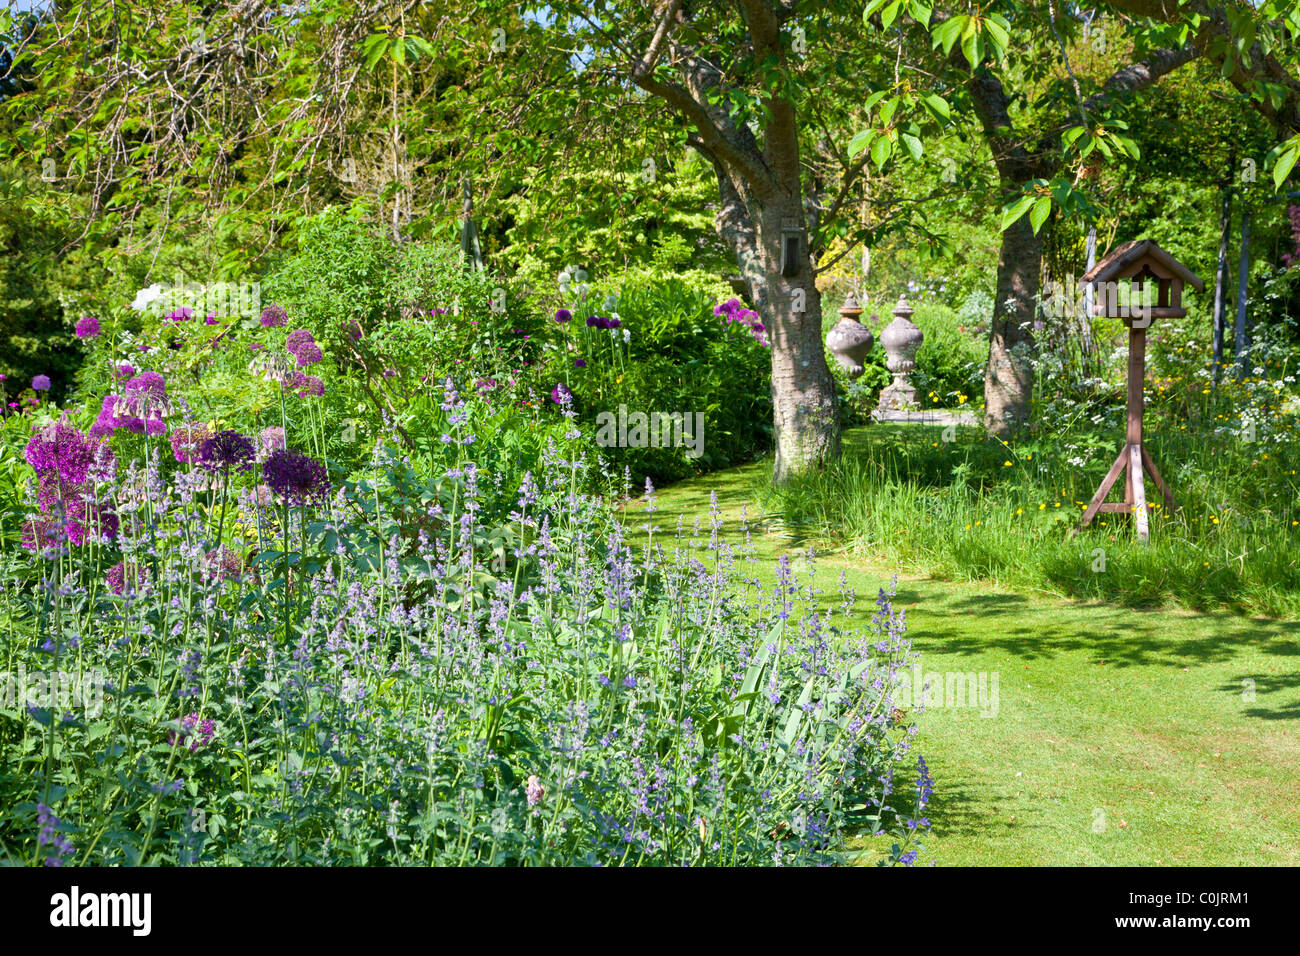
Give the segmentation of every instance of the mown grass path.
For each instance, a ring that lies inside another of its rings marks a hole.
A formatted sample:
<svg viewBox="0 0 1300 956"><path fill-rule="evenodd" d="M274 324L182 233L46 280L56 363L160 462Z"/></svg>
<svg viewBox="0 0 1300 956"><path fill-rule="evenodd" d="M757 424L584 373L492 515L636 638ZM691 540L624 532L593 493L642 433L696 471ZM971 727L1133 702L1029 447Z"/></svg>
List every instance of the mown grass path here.
<svg viewBox="0 0 1300 956"><path fill-rule="evenodd" d="M1171 610L1134 610L1107 604L1070 601L1048 594L1004 591L990 585L949 582L900 573L895 605L907 608L908 631L925 672L998 675L997 715L983 718L978 707L933 707L919 717L921 751L937 782L929 814L934 828L920 862L944 865L1300 865L1300 623ZM747 466L681 483L659 491L655 525L670 535L679 516L707 527L710 492L717 492L728 539L738 543L742 507L754 518L758 507L747 496L759 466ZM877 591L894 573L879 554L842 552L818 554L816 583L834 603L841 569L857 593L856 614L869 621ZM779 554L800 554L817 542L753 529L756 563L746 572L770 586ZM641 503L632 503L626 516L632 529L645 522Z"/></svg>

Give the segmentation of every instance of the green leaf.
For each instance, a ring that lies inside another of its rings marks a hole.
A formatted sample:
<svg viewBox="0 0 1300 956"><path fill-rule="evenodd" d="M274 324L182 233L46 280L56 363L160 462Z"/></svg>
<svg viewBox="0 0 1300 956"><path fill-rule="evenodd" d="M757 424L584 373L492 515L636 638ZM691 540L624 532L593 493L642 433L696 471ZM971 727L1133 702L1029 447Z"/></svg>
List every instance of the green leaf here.
<svg viewBox="0 0 1300 956"><path fill-rule="evenodd" d="M984 52L983 39L978 32L964 38L962 42L962 52L973 70L983 61Z"/></svg>
<svg viewBox="0 0 1300 956"><path fill-rule="evenodd" d="M1001 220L1000 229L1004 230L1020 218L1028 210L1035 200L1035 196L1029 195L1022 197L1005 209Z"/></svg>
<svg viewBox="0 0 1300 956"><path fill-rule="evenodd" d="M375 34L364 40L360 51L364 59L364 65L367 70L373 70L380 59L384 56L388 46L388 36L384 34Z"/></svg>
<svg viewBox="0 0 1300 956"><path fill-rule="evenodd" d="M998 14L990 14L983 19L983 28L999 59L1003 57L1009 45L1009 22Z"/></svg>
<svg viewBox="0 0 1300 956"><path fill-rule="evenodd" d="M1034 233L1036 235L1050 214L1052 206L1051 196L1043 196L1035 202L1029 216L1030 223Z"/></svg>
<svg viewBox="0 0 1300 956"><path fill-rule="evenodd" d="M879 136L872 145L870 153L871 160L878 168L882 168L893 152L893 144L887 136Z"/></svg>
<svg viewBox="0 0 1300 956"><path fill-rule="evenodd" d="M942 46L945 55L949 54L954 44L959 37L970 18L961 14L948 19L932 30L933 46Z"/></svg>
<svg viewBox="0 0 1300 956"><path fill-rule="evenodd" d="M936 94L930 93L922 97L923 102L932 113L944 121L951 121L951 108L947 101L942 97Z"/></svg>
<svg viewBox="0 0 1300 956"><path fill-rule="evenodd" d="M1273 168L1273 177L1275 184L1275 188L1280 189L1283 183L1288 177L1300 158L1300 133L1291 140L1291 145L1278 156Z"/></svg>
<svg viewBox="0 0 1300 956"><path fill-rule="evenodd" d="M847 148L850 158L854 158L869 146L871 141L876 136L877 130L869 129L857 133L850 141Z"/></svg>
<svg viewBox="0 0 1300 956"><path fill-rule="evenodd" d="M924 25L928 27L932 15L933 3L928 0L911 0L910 5L910 10L912 17Z"/></svg>
<svg viewBox="0 0 1300 956"><path fill-rule="evenodd" d="M803 707L810 701L813 689L814 679L810 677L805 684L799 699L791 709L784 729L780 737L781 742L787 749L795 739L804 714Z"/></svg>
<svg viewBox="0 0 1300 956"><path fill-rule="evenodd" d="M871 26L871 17L891 0L869 0L864 9L863 16L864 25Z"/></svg>
<svg viewBox="0 0 1300 956"><path fill-rule="evenodd" d="M904 147L914 161L919 161L923 154L923 144L919 138L909 133L901 133L901 139Z"/></svg>
<svg viewBox="0 0 1300 956"><path fill-rule="evenodd" d="M882 26L888 29L897 17L901 9L903 0L893 0L882 12L881 16Z"/></svg>

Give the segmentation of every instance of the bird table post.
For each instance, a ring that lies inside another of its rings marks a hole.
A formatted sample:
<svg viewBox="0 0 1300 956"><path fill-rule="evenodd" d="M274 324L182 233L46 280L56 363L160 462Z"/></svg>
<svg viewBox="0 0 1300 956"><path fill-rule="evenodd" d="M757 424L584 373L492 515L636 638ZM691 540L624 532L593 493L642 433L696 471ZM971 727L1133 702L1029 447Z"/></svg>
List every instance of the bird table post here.
<svg viewBox="0 0 1300 956"><path fill-rule="evenodd" d="M1188 282L1198 291L1204 291L1204 284L1197 276L1152 241L1142 240L1121 244L1080 278L1079 287L1094 290L1094 314L1122 318L1129 330L1126 442L1085 510L1079 530L1088 526L1099 512L1132 514L1138 539L1149 540L1149 521L1144 472L1150 475L1170 511L1177 507L1172 492L1161 476L1143 441L1143 419L1146 337L1153 318L1181 318L1187 314L1181 303L1182 286ZM1125 476L1125 495L1123 503L1105 501L1122 472ZM1119 294L1121 280L1132 280L1125 302ZM1157 289L1156 301L1152 305L1149 284L1153 280Z"/></svg>

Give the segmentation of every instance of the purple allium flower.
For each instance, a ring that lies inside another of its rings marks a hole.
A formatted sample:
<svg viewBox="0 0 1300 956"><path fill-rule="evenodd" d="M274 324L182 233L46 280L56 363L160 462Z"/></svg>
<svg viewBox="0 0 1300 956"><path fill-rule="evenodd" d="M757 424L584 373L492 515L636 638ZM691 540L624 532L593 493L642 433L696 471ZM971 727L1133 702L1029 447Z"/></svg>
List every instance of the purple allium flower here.
<svg viewBox="0 0 1300 956"><path fill-rule="evenodd" d="M355 341L360 339L363 335L363 331L359 323L352 321L345 324L344 329L347 335Z"/></svg>
<svg viewBox="0 0 1300 956"><path fill-rule="evenodd" d="M288 316L286 310L278 304L272 303L265 308L262 312L260 318L261 325L269 328L282 327L288 322Z"/></svg>
<svg viewBox="0 0 1300 956"><path fill-rule="evenodd" d="M129 380L124 387L124 394L127 401L137 400L142 401L146 409L162 407L166 407L168 403L165 381L161 374L151 371L145 371Z"/></svg>
<svg viewBox="0 0 1300 956"><path fill-rule="evenodd" d="M96 337L101 333L101 327L99 322L95 317L87 316L82 318L76 323L75 330L76 336L83 339Z"/></svg>
<svg viewBox="0 0 1300 956"><path fill-rule="evenodd" d="M557 383L551 393L551 399L556 404L564 404L568 402L572 403L573 397L571 392L564 383Z"/></svg>
<svg viewBox="0 0 1300 956"><path fill-rule="evenodd" d="M210 325L215 325L219 324L219 320L215 313L211 313L206 316L205 320L205 324Z"/></svg>
<svg viewBox="0 0 1300 956"><path fill-rule="evenodd" d="M261 343L255 342L249 343L248 349L250 352L254 352L259 351L264 349L264 347Z"/></svg>
<svg viewBox="0 0 1300 956"><path fill-rule="evenodd" d="M293 449L282 449L271 454L262 469L267 484L276 495L288 503L305 505L324 501L329 491L329 482L327 470L324 464Z"/></svg>
<svg viewBox="0 0 1300 956"><path fill-rule="evenodd" d="M128 573L124 560L110 568L106 577L106 583L112 593L119 595L133 592L142 587L146 580L145 568L140 565L134 566L133 573Z"/></svg>
<svg viewBox="0 0 1300 956"><path fill-rule="evenodd" d="M207 552L205 556L205 569L210 579L215 580L237 579L240 575L242 570L242 559L238 552L223 545Z"/></svg>
<svg viewBox="0 0 1300 956"><path fill-rule="evenodd" d="M286 338L285 345L286 350L293 354L298 354L299 350L305 346L317 346L314 337L310 331L305 329L296 329L288 334Z"/></svg>
<svg viewBox="0 0 1300 956"><path fill-rule="evenodd" d="M66 485L80 485L88 479L91 468L96 464L99 446L65 421L61 420L33 435L26 448L25 457L40 476L46 473L57 476L59 481Z"/></svg>
<svg viewBox="0 0 1300 956"><path fill-rule="evenodd" d="M573 363L575 368L581 369L587 367L587 363L584 359L580 358L576 358Z"/></svg>
<svg viewBox="0 0 1300 956"><path fill-rule="evenodd" d="M133 366L129 364L124 363L119 365L116 371L116 377L120 379L125 378L129 378L135 374L135 370Z"/></svg>
<svg viewBox="0 0 1300 956"><path fill-rule="evenodd" d="M314 341L310 343L302 346L299 351L295 353L297 357L297 364L300 369L321 362L323 357L322 352L318 345Z"/></svg>
<svg viewBox="0 0 1300 956"><path fill-rule="evenodd" d="M572 318L572 312L566 308L560 308L555 313L554 318L557 323L568 323Z"/></svg>
<svg viewBox="0 0 1300 956"><path fill-rule="evenodd" d="M193 463L197 461L198 452L203 443L213 436L207 425L200 423L191 423L178 427L171 435L170 442L175 460L181 463Z"/></svg>
<svg viewBox="0 0 1300 956"><path fill-rule="evenodd" d="M32 389L38 391L45 391L51 389L51 382L48 376L42 374L34 377L31 384Z"/></svg>
<svg viewBox="0 0 1300 956"><path fill-rule="evenodd" d="M181 731L179 738L175 732L169 733L168 743L172 746L180 745L189 742L188 749L192 752L211 742L215 732L215 724L211 719L201 721L198 713L191 713L182 718L180 725Z"/></svg>
<svg viewBox="0 0 1300 956"><path fill-rule="evenodd" d="M251 440L234 429L225 429L207 439L199 446L196 462L207 470L215 472L230 468L240 471L250 470L254 456L254 447Z"/></svg>

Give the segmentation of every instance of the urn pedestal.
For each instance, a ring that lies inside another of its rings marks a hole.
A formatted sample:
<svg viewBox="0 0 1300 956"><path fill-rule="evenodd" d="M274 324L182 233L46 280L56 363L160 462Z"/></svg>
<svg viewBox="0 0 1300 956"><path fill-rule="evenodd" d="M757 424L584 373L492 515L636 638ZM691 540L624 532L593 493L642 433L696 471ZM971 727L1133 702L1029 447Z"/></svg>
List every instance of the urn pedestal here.
<svg viewBox="0 0 1300 956"><path fill-rule="evenodd" d="M905 296L901 296L893 311L894 319L881 333L880 341L887 354L887 367L893 375L893 382L882 391L878 403L878 409L882 411L901 410L912 407L916 400L916 390L907 377L915 367L915 355L924 339L923 332L909 319L914 311L907 302Z"/></svg>
<svg viewBox="0 0 1300 956"><path fill-rule="evenodd" d="M827 335L826 346L839 364L844 367L850 379L856 379L864 373L864 360L874 346L874 336L860 321L859 317L863 311L851 293L839 310L840 320Z"/></svg>

